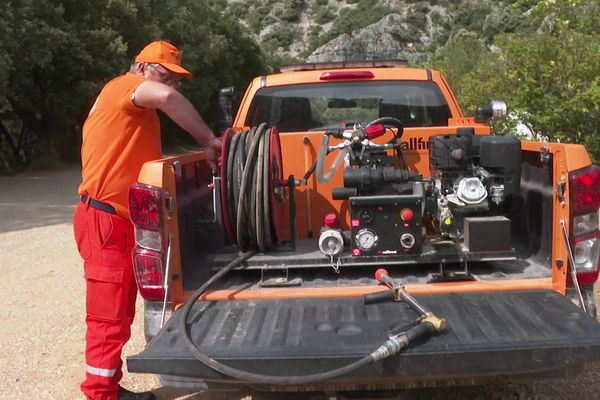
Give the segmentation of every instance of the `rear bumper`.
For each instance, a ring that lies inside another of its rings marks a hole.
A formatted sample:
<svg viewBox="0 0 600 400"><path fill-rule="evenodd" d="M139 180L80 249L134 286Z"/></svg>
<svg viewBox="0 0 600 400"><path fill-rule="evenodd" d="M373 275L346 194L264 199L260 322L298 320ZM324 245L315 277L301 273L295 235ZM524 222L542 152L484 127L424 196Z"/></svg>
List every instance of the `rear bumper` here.
<svg viewBox="0 0 600 400"><path fill-rule="evenodd" d="M335 382L400 384L410 382L455 380L501 376L542 375L558 370L575 369L588 362L600 360L600 325L563 296L553 291L538 290L530 291L440 294L415 296L422 304L447 321L447 329L423 343L416 343L397 355L369 365ZM190 315L190 331L192 339L207 355L236 368L262 374L283 375L305 375L340 367L370 353L385 341L390 330L399 328L413 321L417 315L404 304L392 302L364 305L361 298L308 299L225 301L196 304ZM182 313L177 311L143 352L127 359L129 371L199 378L206 381L235 382L192 358L179 337L178 322Z"/></svg>

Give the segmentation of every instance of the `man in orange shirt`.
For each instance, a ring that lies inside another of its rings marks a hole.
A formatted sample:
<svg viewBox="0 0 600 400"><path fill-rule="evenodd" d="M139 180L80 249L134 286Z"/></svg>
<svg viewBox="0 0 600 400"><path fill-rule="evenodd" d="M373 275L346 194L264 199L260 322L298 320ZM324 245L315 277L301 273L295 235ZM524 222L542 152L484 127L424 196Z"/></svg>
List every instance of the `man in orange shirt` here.
<svg viewBox="0 0 600 400"><path fill-rule="evenodd" d="M215 171L222 143L210 130L194 107L177 89L181 77L191 78L192 74L182 66L178 49L169 43L162 41L155 41L146 46L137 56L129 72L108 82L101 91L83 126L82 161L82 181L78 190L80 197L74 216L74 232L79 252L84 261L84 273L86 281L86 378L80 388L89 400L151 400L156 398L152 392L133 393L118 386L122 375L121 349L130 336L130 326L133 321L137 289L134 277L131 252L135 242L133 227L129 219L128 204L128 187L135 182L144 163L161 157L160 126L157 110L161 110L186 131L204 148L206 159Z"/></svg>

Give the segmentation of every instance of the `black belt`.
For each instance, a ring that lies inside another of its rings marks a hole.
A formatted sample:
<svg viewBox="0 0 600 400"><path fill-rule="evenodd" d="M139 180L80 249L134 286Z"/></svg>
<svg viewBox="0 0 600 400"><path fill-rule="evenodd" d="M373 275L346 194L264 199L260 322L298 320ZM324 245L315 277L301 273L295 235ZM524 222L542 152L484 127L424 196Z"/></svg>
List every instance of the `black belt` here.
<svg viewBox="0 0 600 400"><path fill-rule="evenodd" d="M82 195L81 198L81 202L90 206L96 209L112 214L117 215L117 213L114 207L107 203L101 202L101 201L90 198L88 204L88 196L86 195Z"/></svg>

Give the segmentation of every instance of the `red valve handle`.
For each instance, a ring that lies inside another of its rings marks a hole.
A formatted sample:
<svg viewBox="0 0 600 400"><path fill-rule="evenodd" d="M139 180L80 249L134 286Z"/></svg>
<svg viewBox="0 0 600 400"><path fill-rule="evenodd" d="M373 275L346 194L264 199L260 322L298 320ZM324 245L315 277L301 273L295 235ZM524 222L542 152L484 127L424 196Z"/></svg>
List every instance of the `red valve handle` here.
<svg viewBox="0 0 600 400"><path fill-rule="evenodd" d="M375 279L381 283L387 284L386 283L385 281L386 279L390 280L389 273L385 268L379 268L375 273Z"/></svg>
<svg viewBox="0 0 600 400"><path fill-rule="evenodd" d="M365 128L366 133L369 140L371 140L378 137L383 135L385 132L385 126L382 124L375 124Z"/></svg>

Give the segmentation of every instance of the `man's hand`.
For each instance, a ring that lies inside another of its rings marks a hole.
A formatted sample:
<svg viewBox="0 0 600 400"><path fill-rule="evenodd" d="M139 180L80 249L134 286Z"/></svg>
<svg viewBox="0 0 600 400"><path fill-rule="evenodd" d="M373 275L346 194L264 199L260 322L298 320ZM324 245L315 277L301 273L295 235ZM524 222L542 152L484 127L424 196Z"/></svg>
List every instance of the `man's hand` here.
<svg viewBox="0 0 600 400"><path fill-rule="evenodd" d="M220 161L220 156L222 147L222 143L220 139L215 137L204 145L203 148L207 162L208 162L214 174L217 170L217 168Z"/></svg>

